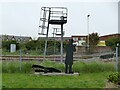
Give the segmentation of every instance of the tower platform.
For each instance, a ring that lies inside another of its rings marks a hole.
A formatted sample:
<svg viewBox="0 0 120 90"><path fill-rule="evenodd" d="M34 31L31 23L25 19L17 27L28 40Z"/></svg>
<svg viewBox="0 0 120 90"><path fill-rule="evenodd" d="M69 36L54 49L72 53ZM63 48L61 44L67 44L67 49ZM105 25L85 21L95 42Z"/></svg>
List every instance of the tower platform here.
<svg viewBox="0 0 120 90"><path fill-rule="evenodd" d="M49 20L49 24L58 24L56 25L66 24L67 22L67 20Z"/></svg>

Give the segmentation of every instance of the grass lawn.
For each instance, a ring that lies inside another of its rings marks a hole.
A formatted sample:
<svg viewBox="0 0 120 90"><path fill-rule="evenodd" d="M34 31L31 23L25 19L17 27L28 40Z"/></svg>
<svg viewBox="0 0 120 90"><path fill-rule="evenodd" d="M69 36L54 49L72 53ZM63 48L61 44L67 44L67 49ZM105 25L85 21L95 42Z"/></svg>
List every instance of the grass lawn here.
<svg viewBox="0 0 120 90"><path fill-rule="evenodd" d="M20 66L19 62L15 62L12 61L8 62L2 62L2 87L5 88L105 88L107 80L107 78L111 73L115 72L115 71L114 67L115 63L111 63L95 62L75 62L73 66L73 70L80 73L80 76L50 76L34 75L31 66L36 62L22 62L22 71L20 71L19 66ZM41 64L41 65L46 66L51 66L56 68L62 70L63 73L64 71L64 64L53 62L47 61L42 63Z"/></svg>
<svg viewBox="0 0 120 90"><path fill-rule="evenodd" d="M27 74L13 73L5 73L1 74L3 75L2 79L3 77L3 88L103 88L105 87L108 75L112 73L113 72L101 72L99 73L81 73L81 75L79 76L44 76L31 74Z"/></svg>

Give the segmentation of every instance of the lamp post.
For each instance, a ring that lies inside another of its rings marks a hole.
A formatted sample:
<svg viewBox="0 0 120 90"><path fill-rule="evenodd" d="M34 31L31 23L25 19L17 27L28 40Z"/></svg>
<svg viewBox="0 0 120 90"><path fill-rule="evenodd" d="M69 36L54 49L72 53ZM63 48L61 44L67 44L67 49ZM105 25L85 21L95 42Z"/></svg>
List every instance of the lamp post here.
<svg viewBox="0 0 120 90"><path fill-rule="evenodd" d="M89 19L90 15L87 15L87 31L88 35L87 40L87 47L89 50Z"/></svg>

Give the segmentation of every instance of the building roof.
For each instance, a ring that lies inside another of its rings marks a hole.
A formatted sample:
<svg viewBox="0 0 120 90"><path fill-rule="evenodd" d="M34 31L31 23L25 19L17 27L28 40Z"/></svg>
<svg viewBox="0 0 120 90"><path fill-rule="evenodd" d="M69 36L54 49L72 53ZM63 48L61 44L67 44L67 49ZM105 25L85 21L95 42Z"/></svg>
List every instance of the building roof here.
<svg viewBox="0 0 120 90"><path fill-rule="evenodd" d="M119 33L117 34L112 34L101 36L100 35L100 40L103 41L108 40L110 38L116 37L120 38L120 34Z"/></svg>
<svg viewBox="0 0 120 90"><path fill-rule="evenodd" d="M32 38L27 36L20 36L8 35L1 35L2 40L12 40L23 41L27 41L32 40Z"/></svg>

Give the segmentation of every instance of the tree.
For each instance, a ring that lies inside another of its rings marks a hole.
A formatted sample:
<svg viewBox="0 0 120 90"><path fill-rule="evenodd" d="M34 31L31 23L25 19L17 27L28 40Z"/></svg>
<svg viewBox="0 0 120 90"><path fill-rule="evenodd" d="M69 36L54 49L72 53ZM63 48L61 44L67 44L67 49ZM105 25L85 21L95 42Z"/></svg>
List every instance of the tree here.
<svg viewBox="0 0 120 90"><path fill-rule="evenodd" d="M18 50L20 47L19 42L18 44L16 40L11 40L9 41L2 41L2 49L5 50L9 51L10 49L10 44L16 44L16 49Z"/></svg>
<svg viewBox="0 0 120 90"><path fill-rule="evenodd" d="M110 38L104 42L107 44L105 45L111 47L112 50L116 50L115 49L117 45L118 42L120 46L120 38L116 37L112 37L114 38Z"/></svg>
<svg viewBox="0 0 120 90"><path fill-rule="evenodd" d="M89 34L89 39L90 43L89 41L90 46L96 46L97 45L99 41L99 37L98 33L91 33L93 34Z"/></svg>
<svg viewBox="0 0 120 90"><path fill-rule="evenodd" d="M26 43L25 45L28 51L29 50L35 50L37 45L37 40L33 40L31 41Z"/></svg>
<svg viewBox="0 0 120 90"><path fill-rule="evenodd" d="M92 52L94 51L95 47L98 43L99 41L99 37L98 33L91 33L93 34L89 34L89 51Z"/></svg>
<svg viewBox="0 0 120 90"><path fill-rule="evenodd" d="M25 46L27 50L36 50L36 52L41 53L45 52L44 51L45 45L45 40L33 40L31 41L26 43ZM60 41L52 40L48 40L47 45L47 54L51 55L49 54L56 54L54 53L58 54L60 51L60 44L61 46ZM63 45L63 49L64 49L66 44L64 41ZM54 51L55 49L55 53Z"/></svg>

